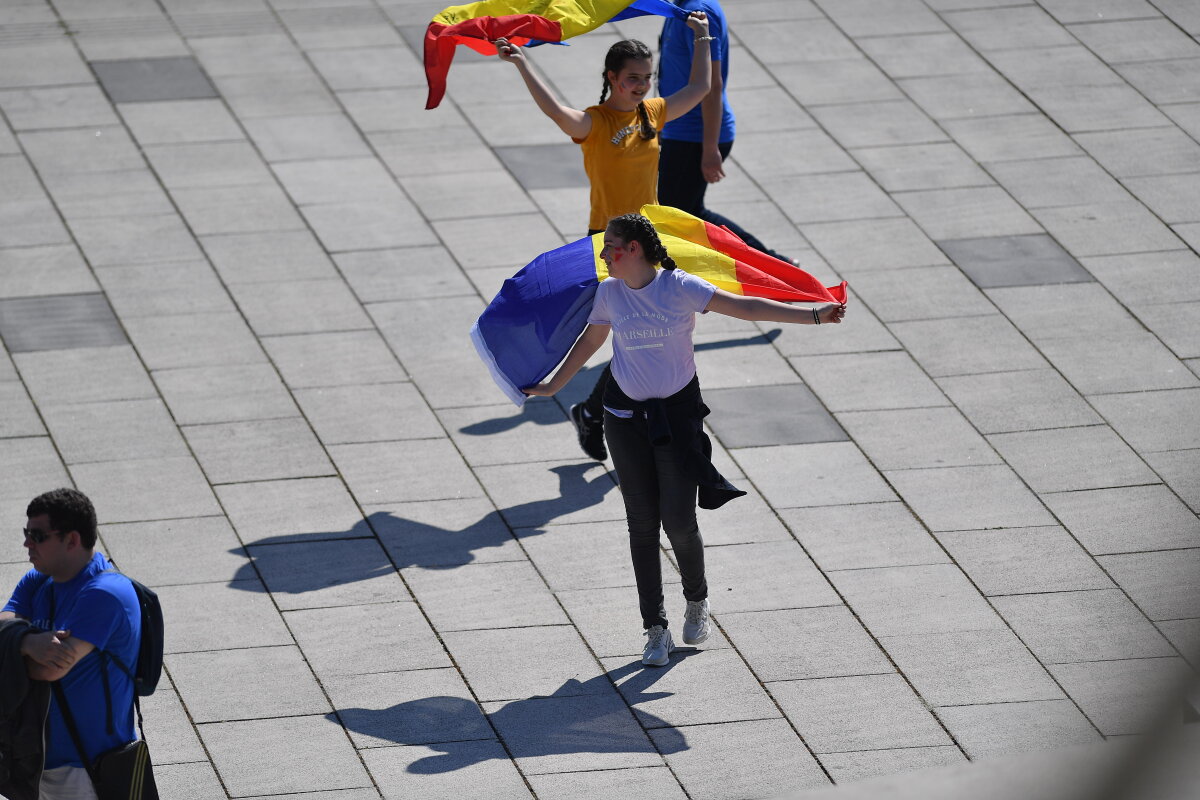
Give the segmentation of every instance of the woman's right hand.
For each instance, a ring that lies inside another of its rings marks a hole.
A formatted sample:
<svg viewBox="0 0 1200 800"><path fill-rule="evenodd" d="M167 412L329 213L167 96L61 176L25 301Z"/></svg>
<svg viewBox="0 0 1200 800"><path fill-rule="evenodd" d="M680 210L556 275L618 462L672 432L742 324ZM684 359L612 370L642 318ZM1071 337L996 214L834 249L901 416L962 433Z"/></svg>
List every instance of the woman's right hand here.
<svg viewBox="0 0 1200 800"><path fill-rule="evenodd" d="M686 23L693 31L696 37L709 36L709 23L705 12L694 12L689 13Z"/></svg>
<svg viewBox="0 0 1200 800"><path fill-rule="evenodd" d="M492 42L497 49L498 55L501 60L516 64L520 62L524 61L524 55L520 47L510 43L504 38L500 38Z"/></svg>

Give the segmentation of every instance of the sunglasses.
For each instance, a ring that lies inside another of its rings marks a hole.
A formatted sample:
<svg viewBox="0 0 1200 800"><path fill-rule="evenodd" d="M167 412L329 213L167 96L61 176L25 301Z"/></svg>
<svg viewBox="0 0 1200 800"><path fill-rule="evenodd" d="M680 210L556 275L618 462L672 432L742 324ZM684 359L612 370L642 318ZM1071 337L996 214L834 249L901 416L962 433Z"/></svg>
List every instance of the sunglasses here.
<svg viewBox="0 0 1200 800"><path fill-rule="evenodd" d="M49 531L44 531L37 529L22 528L25 538L39 545L43 543L56 533Z"/></svg>

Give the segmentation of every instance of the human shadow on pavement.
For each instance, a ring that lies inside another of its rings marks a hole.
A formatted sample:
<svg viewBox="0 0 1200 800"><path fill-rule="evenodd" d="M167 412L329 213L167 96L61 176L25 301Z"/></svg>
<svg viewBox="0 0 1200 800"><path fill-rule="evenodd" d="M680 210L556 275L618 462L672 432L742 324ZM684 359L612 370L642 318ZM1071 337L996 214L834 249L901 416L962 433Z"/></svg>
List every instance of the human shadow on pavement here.
<svg viewBox="0 0 1200 800"><path fill-rule="evenodd" d="M598 467L593 462L554 466L549 470L559 478L558 496L533 501L490 512L464 528L444 527L378 510L346 531L274 536L246 543L253 561L243 564L229 582L231 587L242 589L257 588L259 574L271 592L298 594L369 579L408 567L447 569L474 562L478 551L502 546L515 541L512 530L520 528L524 537L544 534L552 520L598 504L617 486L606 470L590 478L585 473ZM352 542L377 538L383 546L346 546ZM243 555L242 547L230 549L235 555Z"/></svg>
<svg viewBox="0 0 1200 800"><path fill-rule="evenodd" d="M328 720L343 724L350 732L403 745L423 745L440 753L415 760L407 769L412 774L438 774L459 770L490 759L507 757L503 749L495 746L490 721L514 759L572 754L653 753L671 754L689 749L684 735L662 719L641 711L634 717L627 706L671 696L669 692L646 691L684 659L701 652L686 648L674 651L669 664L661 668L644 668L639 660L583 682L570 678L552 694L508 702L485 716L479 705L463 697L437 696L400 703L385 709L347 708L325 715ZM634 672L634 676L623 684L619 695L611 686ZM642 728L656 729L653 745Z"/></svg>
<svg viewBox="0 0 1200 800"><path fill-rule="evenodd" d="M557 424L564 421L561 413L553 412L553 403L534 402L525 404L517 414L510 416L481 421L461 428L459 432L474 436L483 436L507 432L523 424L548 425ZM699 352L717 350L737 347L769 344L781 335L782 329L776 328L769 331L742 338L700 343L694 344L694 351ZM603 365L595 365L582 368L572 380L569 386L585 386L589 388L595 383L603 369Z"/></svg>

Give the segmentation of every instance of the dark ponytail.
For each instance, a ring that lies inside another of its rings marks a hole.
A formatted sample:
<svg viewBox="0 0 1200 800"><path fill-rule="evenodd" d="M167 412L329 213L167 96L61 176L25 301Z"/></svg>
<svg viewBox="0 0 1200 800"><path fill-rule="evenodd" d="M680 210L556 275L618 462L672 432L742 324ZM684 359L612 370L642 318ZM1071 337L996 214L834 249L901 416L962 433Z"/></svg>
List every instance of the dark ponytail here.
<svg viewBox="0 0 1200 800"><path fill-rule="evenodd" d="M608 227L612 234L625 242L636 241L642 247L647 262L651 264L660 264L664 270L674 270L677 266L668 253L651 221L641 214L626 214L609 220Z"/></svg>
<svg viewBox="0 0 1200 800"><path fill-rule="evenodd" d="M639 59L652 59L653 55L645 44L637 40L622 40L612 45L606 54L604 70L602 74L603 85L599 103L603 104L610 91L609 73L619 74L628 60ZM650 122L644 102L639 102L637 109L639 121L639 133L644 140L652 140L658 136L658 132Z"/></svg>

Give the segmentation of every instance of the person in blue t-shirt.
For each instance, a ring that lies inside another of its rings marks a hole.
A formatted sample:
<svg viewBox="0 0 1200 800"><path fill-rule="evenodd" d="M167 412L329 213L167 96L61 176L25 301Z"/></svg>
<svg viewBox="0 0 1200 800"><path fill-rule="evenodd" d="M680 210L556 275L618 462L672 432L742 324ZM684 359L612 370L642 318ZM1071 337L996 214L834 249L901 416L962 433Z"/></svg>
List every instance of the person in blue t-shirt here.
<svg viewBox="0 0 1200 800"><path fill-rule="evenodd" d="M65 487L42 494L28 504L24 542L33 568L20 579L0 618L25 618L44 632L26 634L21 646L29 676L36 680L59 681L89 760L136 738L134 726L134 688L132 678L116 664L104 665L100 651L115 656L131 668L136 664L140 639L141 613L137 595L129 580L112 569L105 555L95 550L98 523L91 501L79 491ZM41 782L41 800L96 797L77 748L66 727L57 700L52 700L47 721L45 761ZM111 730L103 682L106 673L111 695Z"/></svg>
<svg viewBox="0 0 1200 800"><path fill-rule="evenodd" d="M673 0L677 6L690 12L704 11L709 21L711 64L711 89L698 106L682 116L666 124L661 135L658 194L660 204L678 208L716 225L728 228L753 248L790 263L794 260L767 247L753 235L723 216L706 208L704 202L707 185L724 179L723 162L732 149L736 130L735 118L727 99L726 90L729 67L729 33L725 15L718 0ZM660 39L659 94L666 97L686 83L695 45L693 35L679 19L666 18Z"/></svg>

